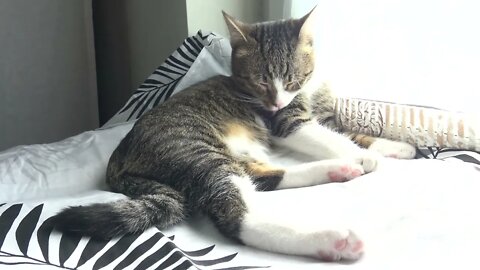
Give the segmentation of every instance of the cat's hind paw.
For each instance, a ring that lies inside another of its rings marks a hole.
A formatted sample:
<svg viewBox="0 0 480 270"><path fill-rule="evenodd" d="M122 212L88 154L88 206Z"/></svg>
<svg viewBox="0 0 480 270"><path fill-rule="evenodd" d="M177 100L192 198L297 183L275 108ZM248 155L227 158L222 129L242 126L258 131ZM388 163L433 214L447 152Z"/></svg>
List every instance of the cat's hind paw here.
<svg viewBox="0 0 480 270"><path fill-rule="evenodd" d="M314 257L324 261L338 261L343 260L354 261L360 259L363 254L363 242L351 231L347 230L346 232L334 231L325 231L318 234L320 246L316 252Z"/></svg>

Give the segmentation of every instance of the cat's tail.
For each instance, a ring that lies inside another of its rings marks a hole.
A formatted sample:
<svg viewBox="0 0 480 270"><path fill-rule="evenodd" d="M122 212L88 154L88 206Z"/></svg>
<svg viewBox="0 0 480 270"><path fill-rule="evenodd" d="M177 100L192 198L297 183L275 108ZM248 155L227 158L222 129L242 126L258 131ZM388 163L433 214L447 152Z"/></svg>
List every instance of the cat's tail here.
<svg viewBox="0 0 480 270"><path fill-rule="evenodd" d="M125 199L108 203L97 203L85 206L80 206L70 207L63 210L54 217L51 222L57 229L64 232L91 236L98 239L110 239L114 237L126 234L137 234L142 232L151 227L156 226L160 228L165 228L181 221L185 218L186 213L184 196L180 193L168 187L164 187L169 189L168 192L138 196L133 199Z"/></svg>

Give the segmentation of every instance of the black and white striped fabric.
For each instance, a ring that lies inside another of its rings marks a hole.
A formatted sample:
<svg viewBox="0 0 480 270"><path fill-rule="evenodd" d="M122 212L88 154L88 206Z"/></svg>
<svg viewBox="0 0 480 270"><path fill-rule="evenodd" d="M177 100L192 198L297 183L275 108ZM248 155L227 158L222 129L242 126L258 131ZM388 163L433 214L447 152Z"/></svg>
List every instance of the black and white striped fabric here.
<svg viewBox="0 0 480 270"><path fill-rule="evenodd" d="M416 158L432 159L436 159L454 161L460 161L470 163L480 169L480 153L474 151L464 150L445 148L431 147L426 148L417 149L417 154Z"/></svg>
<svg viewBox="0 0 480 270"><path fill-rule="evenodd" d="M177 92L177 86L194 62L204 47L209 45L215 34L211 33L203 34L201 30L196 35L186 38L182 44L142 83L120 111L109 120L103 127L107 127L119 123L138 119L144 113L150 109L167 100L173 94Z"/></svg>
<svg viewBox="0 0 480 270"><path fill-rule="evenodd" d="M237 253L222 255L212 255L215 245L195 250L189 249L185 250L175 244L173 235L167 236L154 228L140 235L128 235L109 241L102 241L80 236L62 234L53 228L48 217L48 203L35 205L19 203L13 204L0 204L0 270L8 266L23 269L110 269L118 270L123 269L169 269L173 270L198 269L240 269L265 268L260 266L246 266L232 265L231 261L236 257Z"/></svg>

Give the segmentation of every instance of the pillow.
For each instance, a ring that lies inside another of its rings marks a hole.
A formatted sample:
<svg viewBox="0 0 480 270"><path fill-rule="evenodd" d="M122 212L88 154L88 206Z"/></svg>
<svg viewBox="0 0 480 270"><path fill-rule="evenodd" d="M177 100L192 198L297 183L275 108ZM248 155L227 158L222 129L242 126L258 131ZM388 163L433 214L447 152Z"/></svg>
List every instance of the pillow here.
<svg viewBox="0 0 480 270"><path fill-rule="evenodd" d="M425 107L350 98L338 98L335 107L335 115L336 121L343 129L374 136L386 138L399 141L404 141L421 148L426 147L453 148L480 151L480 120L475 115Z"/></svg>
<svg viewBox="0 0 480 270"><path fill-rule="evenodd" d="M13 202L23 200L49 198L53 196L68 196L91 190L106 189L105 178L107 164L111 154L121 140L132 127L133 123L127 123L108 128L85 132L55 143L23 146L18 146L0 153L0 198L0 202Z"/></svg>

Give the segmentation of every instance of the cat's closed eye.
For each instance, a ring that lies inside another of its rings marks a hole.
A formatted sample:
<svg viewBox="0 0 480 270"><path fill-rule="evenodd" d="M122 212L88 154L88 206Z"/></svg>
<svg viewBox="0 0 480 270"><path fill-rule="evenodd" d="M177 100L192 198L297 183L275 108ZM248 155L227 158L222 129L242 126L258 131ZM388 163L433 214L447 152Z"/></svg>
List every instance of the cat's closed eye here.
<svg viewBox="0 0 480 270"><path fill-rule="evenodd" d="M263 74L259 76L259 79L258 84L262 87L267 88L269 86L268 77L264 74Z"/></svg>

